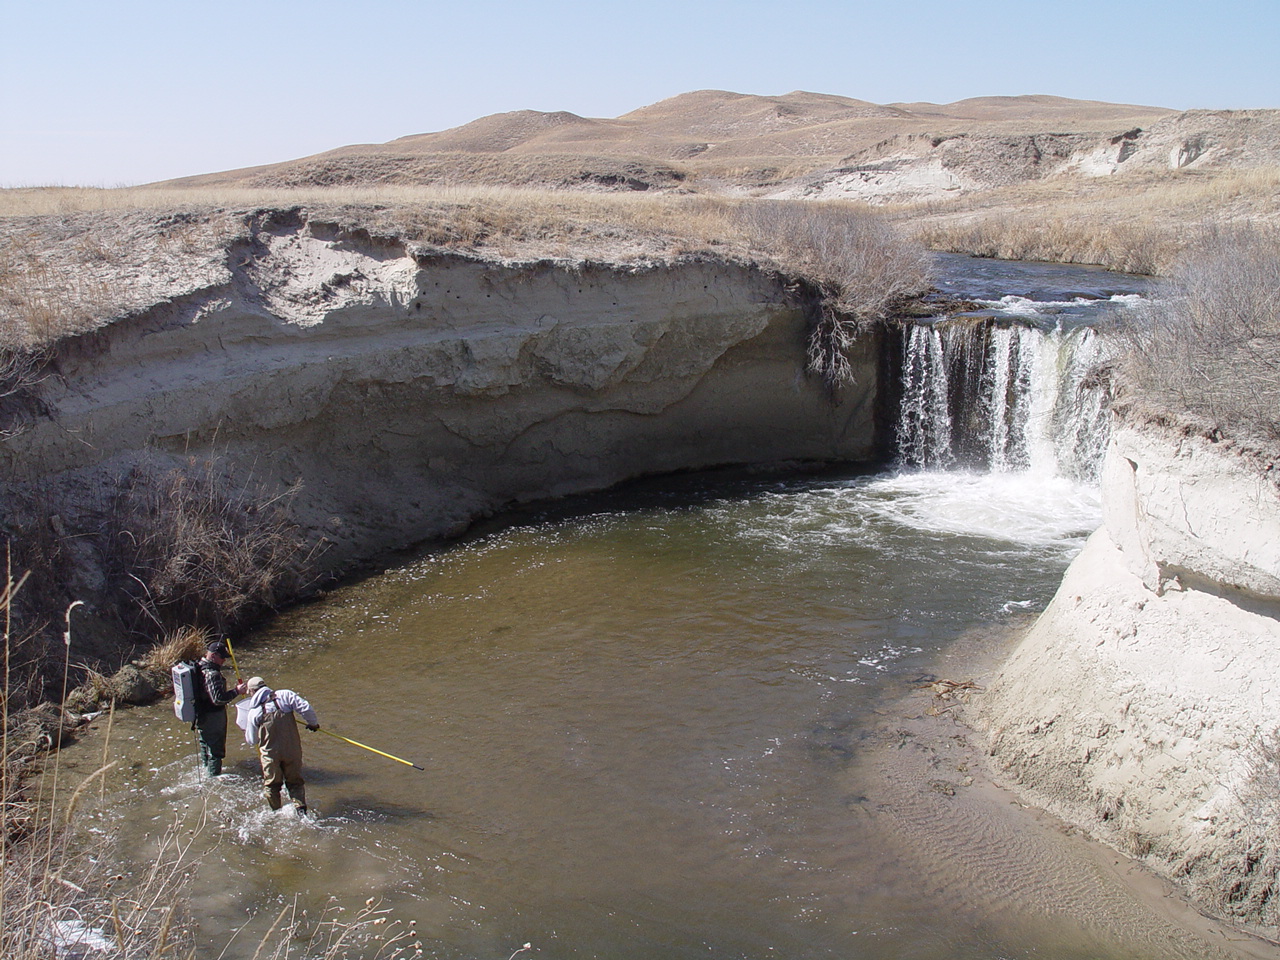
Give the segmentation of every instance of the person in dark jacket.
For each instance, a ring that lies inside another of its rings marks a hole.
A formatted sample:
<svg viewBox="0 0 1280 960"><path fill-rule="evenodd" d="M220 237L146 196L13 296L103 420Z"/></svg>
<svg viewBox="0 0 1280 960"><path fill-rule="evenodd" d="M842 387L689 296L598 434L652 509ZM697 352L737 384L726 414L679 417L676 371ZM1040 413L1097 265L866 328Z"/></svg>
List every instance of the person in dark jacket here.
<svg viewBox="0 0 1280 960"><path fill-rule="evenodd" d="M229 690L222 674L222 667L230 651L224 641L214 640L206 645L206 655L198 662L202 696L197 696L195 724L198 732L201 764L209 777L220 776L226 751L227 719L226 706L246 691L242 680Z"/></svg>

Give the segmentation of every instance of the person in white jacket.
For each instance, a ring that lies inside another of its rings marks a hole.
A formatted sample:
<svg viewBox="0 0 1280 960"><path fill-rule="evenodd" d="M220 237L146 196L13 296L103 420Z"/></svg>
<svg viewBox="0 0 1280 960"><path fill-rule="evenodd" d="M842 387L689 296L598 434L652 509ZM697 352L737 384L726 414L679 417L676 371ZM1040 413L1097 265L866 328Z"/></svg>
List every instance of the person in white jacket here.
<svg viewBox="0 0 1280 960"><path fill-rule="evenodd" d="M310 731L319 730L318 716L306 700L291 690L272 690L261 677L251 677L247 683L247 690L251 697L249 713L245 727L245 739L249 745L258 747L264 779L264 795L270 808L275 811L281 808L281 788L286 788L298 815L307 811L302 765L302 745L295 717L300 718Z"/></svg>

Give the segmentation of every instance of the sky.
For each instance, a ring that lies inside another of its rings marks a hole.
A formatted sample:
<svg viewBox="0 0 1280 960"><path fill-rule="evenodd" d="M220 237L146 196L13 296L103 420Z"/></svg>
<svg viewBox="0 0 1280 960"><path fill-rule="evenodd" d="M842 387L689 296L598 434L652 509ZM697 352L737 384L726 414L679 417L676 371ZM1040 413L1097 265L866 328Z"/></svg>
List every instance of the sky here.
<svg viewBox="0 0 1280 960"><path fill-rule="evenodd" d="M709 88L764 95L806 90L877 102L950 102L976 96L1039 94L1176 108L1280 108L1280 0L1073 0L844 0L630 0L512 0L253 0L0 0L0 187L47 185L119 186L287 160L352 143L373 143L453 127L489 114L526 108L611 118L680 93Z"/></svg>

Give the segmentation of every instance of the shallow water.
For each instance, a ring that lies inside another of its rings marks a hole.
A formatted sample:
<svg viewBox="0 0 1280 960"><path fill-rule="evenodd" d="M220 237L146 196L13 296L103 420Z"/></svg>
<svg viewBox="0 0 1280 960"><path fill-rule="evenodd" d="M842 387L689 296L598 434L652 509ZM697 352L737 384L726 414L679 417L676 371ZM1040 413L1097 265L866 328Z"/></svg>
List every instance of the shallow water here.
<svg viewBox="0 0 1280 960"><path fill-rule="evenodd" d="M269 921L292 902L315 918L331 896L353 913L370 896L392 909L431 957L503 959L528 942L534 955L580 958L1066 958L1210 956L1209 947L1176 931L1052 831L1017 830L983 813L979 799L914 789L927 777L959 782L964 766L924 753L894 756L902 698L975 633L1044 606L1099 513L1093 492L1053 478L1022 475L815 473L788 476L722 472L635 484L615 493L536 509L414 558L285 616L236 650L242 670L309 697L326 728L423 766L424 772L318 734L304 734L313 822L263 809L249 751L232 737L229 776L207 785L196 776L192 736L161 706L117 719L113 755L130 760L113 802L85 813L86 822L138 851L170 820L207 814L192 905L202 921L202 956L251 957ZM248 927L222 955L226 938L252 915Z"/></svg>
<svg viewBox="0 0 1280 960"><path fill-rule="evenodd" d="M1117 297L1149 295L1157 285L1153 278L1121 273L1087 265L1026 261L1013 261L974 257L961 254L933 253L935 284L943 291L959 298L983 301L999 301L1008 297L1045 303L1062 303L1083 300L1105 301Z"/></svg>

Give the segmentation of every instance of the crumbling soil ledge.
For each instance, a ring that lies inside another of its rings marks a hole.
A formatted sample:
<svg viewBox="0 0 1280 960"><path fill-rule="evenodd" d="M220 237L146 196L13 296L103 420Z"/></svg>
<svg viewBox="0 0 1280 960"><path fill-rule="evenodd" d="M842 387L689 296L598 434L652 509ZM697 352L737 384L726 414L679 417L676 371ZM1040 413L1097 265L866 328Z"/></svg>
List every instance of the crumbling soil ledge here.
<svg viewBox="0 0 1280 960"><path fill-rule="evenodd" d="M861 807L882 824L883 833L935 894L995 915L1013 910L1058 927L1065 944L1076 949L1096 936L1100 951L1122 944L1145 955L1168 957L1276 959L1280 944L1208 916L1188 898L1185 891L1136 860L1090 837L1071 823L1023 800L1024 791L1006 779L989 761L987 737L973 723L993 679L1029 627L1029 623L979 628L954 643L940 658L933 678L923 678L900 697L881 704L882 720L870 748L850 776L865 800Z"/></svg>
<svg viewBox="0 0 1280 960"><path fill-rule="evenodd" d="M1055 597L990 683L989 692L974 703L970 719L983 733L997 775L1023 798L1128 855L1170 881L1201 910L1269 938L1280 925L1280 857L1274 828L1280 808L1276 718L1280 705L1280 497L1270 459L1256 446L1215 437L1189 424L1123 416L1116 423L1103 472L1104 524L1071 564Z"/></svg>

